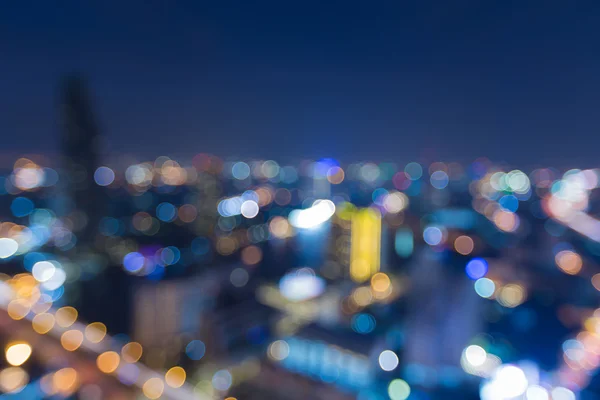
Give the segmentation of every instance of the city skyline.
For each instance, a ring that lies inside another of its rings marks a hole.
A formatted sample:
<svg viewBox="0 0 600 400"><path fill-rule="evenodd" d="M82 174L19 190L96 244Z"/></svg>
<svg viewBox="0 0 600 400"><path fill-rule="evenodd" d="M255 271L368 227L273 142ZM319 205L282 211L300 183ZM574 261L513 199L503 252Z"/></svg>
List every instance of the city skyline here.
<svg viewBox="0 0 600 400"><path fill-rule="evenodd" d="M0 183L0 400L159 400L597 400L600 395L600 181L597 95L600 91L600 3L587 0L523 2L461 0L284 2L134 0L120 3L68 0L0 6Z"/></svg>

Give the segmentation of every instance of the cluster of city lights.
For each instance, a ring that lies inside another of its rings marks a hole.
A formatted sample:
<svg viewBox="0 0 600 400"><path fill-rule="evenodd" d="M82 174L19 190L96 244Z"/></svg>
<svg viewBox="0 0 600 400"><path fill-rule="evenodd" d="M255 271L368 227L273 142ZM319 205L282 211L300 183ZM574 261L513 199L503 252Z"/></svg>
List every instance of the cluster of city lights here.
<svg viewBox="0 0 600 400"><path fill-rule="evenodd" d="M0 305L14 321L29 320L34 331L40 335L51 335L57 338L66 352L74 352L82 349L97 353L96 366L102 373L115 375L120 382L126 385L139 385L147 399L160 399L166 388L177 389L183 388L186 381L186 371L179 366L171 367L162 377L139 362L143 352L142 346L136 342L123 343L109 336L105 325L99 321L85 325L78 321L78 311L72 307L53 308L53 301L43 294L37 277L27 274L23 274L10 278L6 277L0 288ZM23 341L15 341L8 344L5 350L5 358L11 366L0 371L0 386L5 393L19 393L29 384L29 375L21 366L26 363L36 346ZM39 388L44 395L68 397L80 389L81 381L78 370L71 368L62 368L46 374L39 380ZM193 392L192 388L186 387L182 390Z"/></svg>
<svg viewBox="0 0 600 400"><path fill-rule="evenodd" d="M0 183L0 193L8 202L7 220L0 221L0 263L22 267L26 273L0 276L0 304L13 321L28 324L39 337L53 337L64 351L72 355L82 351L94 353L96 370L138 390L149 399L167 398L178 390L203 399L225 398L234 386L258 377L262 369L257 358L207 360L214 346L189 334L178 336L169 351L183 358L161 372L146 366L148 347L122 335L111 336L103 322L81 323L78 310L70 305L69 291L80 281L90 280L113 265L130 279L154 284L218 269L219 284L240 294L278 311L273 330L275 338L248 339L259 324L239 333L245 340L266 347L266 359L279 368L355 393L362 399L410 400L430 389L444 372L434 371L419 381L418 364L403 365L402 342L393 335L389 316L408 300L415 268L429 262L457 266L457 278L445 269L441 280L468 282L467 292L499 317L513 315L537 295L537 277L522 243L539 228L548 240L548 254L536 254L535 263L553 266L545 271L561 279L580 279L592 293L600 292L600 275L593 258L600 255L600 220L595 217L593 191L600 186L600 169L570 170L562 174L548 167L527 173L480 159L465 168L458 163L410 162L402 167L394 163L361 162L344 165L330 158L287 165L271 160L239 160L199 154L186 164L164 156L151 160L101 165L93 171L93 181L118 207L101 211L92 240L85 237L94 216L60 206L62 172L26 158L18 159ZM580 330L563 342L559 369L543 372L534 362L509 359L485 342L472 340L455 362L463 377L450 382L481 382L479 394L483 400L575 400L600 367L600 308L584 314ZM64 397L98 389L85 383L76 365L52 366L36 381L28 369L41 343L11 337L4 349L7 366L0 371L0 391L15 394L35 386L41 395ZM342 348L334 339L315 339L301 330L313 323L372 343L371 353ZM300 265L284 265L283 251L292 253ZM262 274L264 260L277 265L264 281Z"/></svg>

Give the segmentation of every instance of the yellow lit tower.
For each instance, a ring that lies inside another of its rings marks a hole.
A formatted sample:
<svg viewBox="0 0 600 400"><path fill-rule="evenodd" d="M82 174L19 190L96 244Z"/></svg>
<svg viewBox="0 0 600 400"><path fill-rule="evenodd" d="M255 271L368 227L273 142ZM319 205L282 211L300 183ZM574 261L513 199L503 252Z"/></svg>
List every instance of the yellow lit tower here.
<svg viewBox="0 0 600 400"><path fill-rule="evenodd" d="M380 270L381 256L381 235L382 229L381 214L377 209L371 208L364 208L356 211L352 216L351 221L351 240L350 263L350 276L355 282L360 283L367 281L372 276Z"/></svg>

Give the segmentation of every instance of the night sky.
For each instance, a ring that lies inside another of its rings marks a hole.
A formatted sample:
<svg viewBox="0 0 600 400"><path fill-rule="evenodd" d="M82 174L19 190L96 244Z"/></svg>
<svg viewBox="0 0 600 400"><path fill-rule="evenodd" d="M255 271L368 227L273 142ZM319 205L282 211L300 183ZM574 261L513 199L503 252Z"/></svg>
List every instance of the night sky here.
<svg viewBox="0 0 600 400"><path fill-rule="evenodd" d="M335 157L347 162L359 159L390 160L401 163L426 157L450 161L471 161L480 155L520 165L597 166L600 137L600 1L445 1L293 1L23 1L3 2L0 8L0 152L50 152L58 150L57 103L60 77L74 70L88 77L110 152L155 156L163 154L174 156L210 152L222 156L262 157L280 160L293 157Z"/></svg>

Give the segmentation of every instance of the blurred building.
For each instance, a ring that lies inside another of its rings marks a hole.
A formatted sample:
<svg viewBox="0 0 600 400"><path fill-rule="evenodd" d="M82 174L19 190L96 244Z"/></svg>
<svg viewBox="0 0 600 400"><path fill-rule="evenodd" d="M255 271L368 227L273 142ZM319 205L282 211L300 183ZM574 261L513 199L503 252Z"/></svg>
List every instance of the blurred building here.
<svg viewBox="0 0 600 400"><path fill-rule="evenodd" d="M60 115L63 131L62 139L64 176L66 180L63 187L69 194L69 215L76 229L78 240L78 248L82 250L86 247L91 248L95 237L98 231L98 224L106 209L106 200L101 186L95 184L94 177L95 172L100 165L99 155L100 135L88 90L83 79L76 76L69 76L63 83Z"/></svg>

